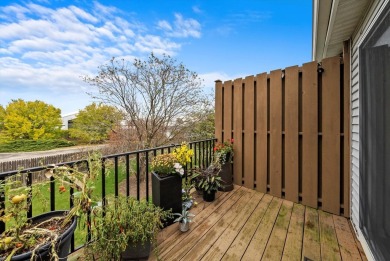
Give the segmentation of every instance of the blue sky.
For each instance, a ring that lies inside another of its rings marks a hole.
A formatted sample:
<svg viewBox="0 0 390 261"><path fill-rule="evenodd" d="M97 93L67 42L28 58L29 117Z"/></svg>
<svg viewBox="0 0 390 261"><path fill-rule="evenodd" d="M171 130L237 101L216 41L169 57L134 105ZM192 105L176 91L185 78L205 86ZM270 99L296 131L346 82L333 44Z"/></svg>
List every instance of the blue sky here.
<svg viewBox="0 0 390 261"><path fill-rule="evenodd" d="M122 57L131 61L135 58L145 58L152 52L159 54L165 53L184 63L189 69L197 72L204 81L205 91L213 96L214 79L228 80L308 62L311 58L312 0L257 0L223 1L155 0L141 1L129 0L93 1L81 0L75 1L57 0L7 1L1 0L0 5L0 104L5 106L13 99L42 100L61 109L63 114L75 112L94 101L86 93L92 88L81 80L82 76L96 74L98 66L104 64L112 57Z"/></svg>

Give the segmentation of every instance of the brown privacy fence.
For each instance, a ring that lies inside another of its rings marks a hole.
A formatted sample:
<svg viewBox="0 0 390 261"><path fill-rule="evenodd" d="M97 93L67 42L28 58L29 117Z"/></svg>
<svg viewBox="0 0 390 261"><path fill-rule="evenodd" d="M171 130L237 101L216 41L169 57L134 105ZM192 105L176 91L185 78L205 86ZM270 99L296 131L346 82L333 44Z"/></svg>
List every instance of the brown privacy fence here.
<svg viewBox="0 0 390 261"><path fill-rule="evenodd" d="M234 183L240 185L309 206L333 213L349 217L350 153L349 143L350 113L349 61L338 57L323 59L321 64L314 62L306 63L301 67L295 66L273 71L231 81L216 81L215 119L216 137L220 142L234 138Z"/></svg>

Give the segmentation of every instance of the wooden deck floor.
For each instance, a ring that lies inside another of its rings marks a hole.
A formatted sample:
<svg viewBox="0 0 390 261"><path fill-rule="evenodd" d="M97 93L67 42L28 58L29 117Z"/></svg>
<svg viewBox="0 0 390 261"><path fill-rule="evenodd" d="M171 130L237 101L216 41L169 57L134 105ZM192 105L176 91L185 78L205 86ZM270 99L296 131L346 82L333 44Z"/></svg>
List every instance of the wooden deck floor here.
<svg viewBox="0 0 390 261"><path fill-rule="evenodd" d="M159 256L161 260L366 260L361 247L353 233L348 219L330 214L251 190L236 186L232 192L218 192L216 201L209 203L203 202L198 195L198 206L190 210L196 215L188 233L183 233L178 230L178 225L174 224L159 233ZM156 260L156 256L152 255L149 260Z"/></svg>

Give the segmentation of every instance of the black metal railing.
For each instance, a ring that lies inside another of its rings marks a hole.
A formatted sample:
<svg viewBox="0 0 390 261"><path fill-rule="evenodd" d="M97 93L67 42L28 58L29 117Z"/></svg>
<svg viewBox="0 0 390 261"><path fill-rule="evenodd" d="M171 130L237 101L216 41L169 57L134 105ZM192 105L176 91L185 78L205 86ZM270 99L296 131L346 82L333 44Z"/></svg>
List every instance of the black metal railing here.
<svg viewBox="0 0 390 261"><path fill-rule="evenodd" d="M149 200L150 192L150 160L158 154L169 153L176 147L181 145L175 144L171 145L117 154L102 156L101 179L101 203L104 207L106 203L107 196L112 195L117 196L121 194L135 197L139 200L142 198ZM194 150L194 154L191 163L188 164L187 168L192 168L196 166L203 168L208 166L211 163L213 155L213 149L215 145L216 139L206 139L208 140L195 141L189 143L190 148ZM48 166L40 166L31 168L14 170L0 173L0 183L4 183L6 179L18 175L22 175L25 180L24 184L29 187L32 192L33 185L33 176L41 174L48 169ZM56 210L56 186L55 179L51 176L49 185L50 189L50 211ZM87 171L89 167L87 158L75 161L58 163L55 166L65 166L83 168ZM32 217L34 206L31 191L27 200L31 203L27 213L27 217ZM7 196L3 190L0 194L0 209L4 209ZM71 253L84 246L84 243L75 248L75 241L73 235L71 247ZM72 187L69 191L69 209L73 206L72 197L73 191ZM113 178L113 193L107 192L107 183L111 183ZM5 231L6 225L0 221L0 233ZM87 225L87 240L90 240L89 228ZM124 184L125 189L121 192L119 184ZM132 186L136 181L136 191L132 191ZM111 174L107 177L106 173L113 171L113 177ZM90 215L87 215L88 222L90 222ZM145 187L142 189L141 185Z"/></svg>

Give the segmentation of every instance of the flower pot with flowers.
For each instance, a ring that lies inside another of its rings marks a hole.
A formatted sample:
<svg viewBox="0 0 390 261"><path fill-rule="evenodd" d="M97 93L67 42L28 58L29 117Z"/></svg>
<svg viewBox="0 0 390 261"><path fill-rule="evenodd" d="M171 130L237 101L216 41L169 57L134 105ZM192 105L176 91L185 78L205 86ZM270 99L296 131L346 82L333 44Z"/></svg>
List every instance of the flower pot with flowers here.
<svg viewBox="0 0 390 261"><path fill-rule="evenodd" d="M32 189L23 185L22 182L12 179L6 179L6 181L0 184L0 192L9 199L5 204L5 208L0 210L0 220L7 224L6 229L0 236L0 260L66 260L69 252L71 238L76 226L76 217L88 212L94 203L91 198L91 194L94 186L94 181L100 171L100 160L95 159L95 156L91 156L88 161L89 165L89 171L80 171L75 168L70 168L66 166L51 166L46 173L47 178L52 177L62 185L59 187L60 193L66 191L66 187L74 189L73 200L74 206L68 211L53 211L28 219L27 212L30 208L33 196ZM40 191L38 188L33 191ZM39 186L45 183L35 185Z"/></svg>
<svg viewBox="0 0 390 261"><path fill-rule="evenodd" d="M233 190L233 184L232 165L232 161L234 153L233 152L233 139L229 140L231 141L226 141L222 143L216 143L215 147L214 148L214 162L220 164L221 170L219 174L223 182L222 186L219 190L225 191L229 191Z"/></svg>
<svg viewBox="0 0 390 261"><path fill-rule="evenodd" d="M193 154L193 150L189 149L186 143L182 143L181 147L174 149L173 153L157 155L153 160L151 165L152 169L152 203L160 207L165 210L171 210L176 213L182 213L182 177L185 173L183 166L190 162ZM173 223L173 219L169 219L164 225L169 225Z"/></svg>

